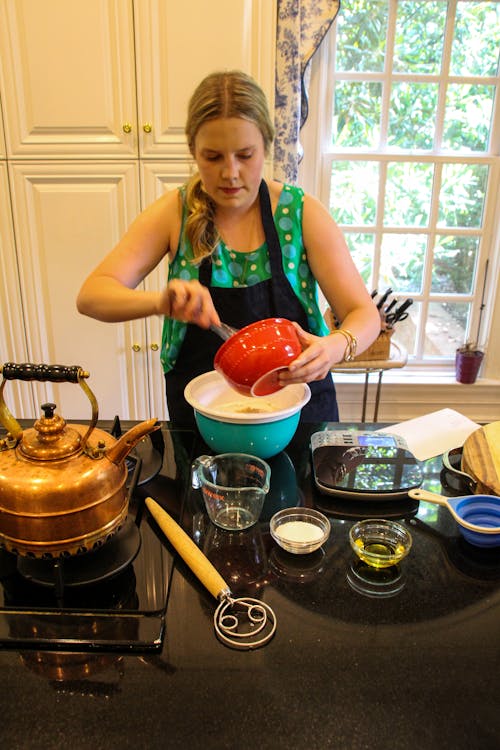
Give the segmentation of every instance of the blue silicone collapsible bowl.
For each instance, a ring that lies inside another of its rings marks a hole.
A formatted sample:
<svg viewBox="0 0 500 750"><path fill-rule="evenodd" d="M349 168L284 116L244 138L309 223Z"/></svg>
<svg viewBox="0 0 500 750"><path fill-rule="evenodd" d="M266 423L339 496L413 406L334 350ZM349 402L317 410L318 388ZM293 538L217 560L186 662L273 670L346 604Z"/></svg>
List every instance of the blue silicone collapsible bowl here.
<svg viewBox="0 0 500 750"><path fill-rule="evenodd" d="M463 538L471 544L478 547L500 547L500 497L491 495L473 495L450 498L419 488L409 489L408 495L413 499L422 500L438 504L447 508L455 519ZM468 524L478 528L468 528Z"/></svg>
<svg viewBox="0 0 500 750"><path fill-rule="evenodd" d="M454 507L456 512L463 520L475 525L494 528L500 526L500 507L498 497L479 495L473 495L460 498L453 498L449 501ZM484 547L496 547L500 546L500 533L485 533L469 529L462 525L459 528L464 539L475 546Z"/></svg>

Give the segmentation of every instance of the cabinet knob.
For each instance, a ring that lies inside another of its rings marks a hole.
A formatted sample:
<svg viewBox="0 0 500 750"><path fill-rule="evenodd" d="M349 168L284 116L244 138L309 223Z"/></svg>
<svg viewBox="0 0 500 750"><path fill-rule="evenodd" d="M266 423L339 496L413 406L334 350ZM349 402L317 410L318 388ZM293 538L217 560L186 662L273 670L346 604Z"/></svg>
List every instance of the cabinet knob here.
<svg viewBox="0 0 500 750"><path fill-rule="evenodd" d="M152 131L152 127L151 123L147 123L143 124L143 131L146 133L151 133Z"/></svg>
<svg viewBox="0 0 500 750"><path fill-rule="evenodd" d="M156 343L152 343L154 344L151 344L151 350L154 351L158 351L159 347L160 346Z"/></svg>
<svg viewBox="0 0 500 750"><path fill-rule="evenodd" d="M138 344L133 344L132 346L132 350L135 352L137 352L141 351L141 346Z"/></svg>
<svg viewBox="0 0 500 750"><path fill-rule="evenodd" d="M132 124L128 122L127 122L123 124L122 128L124 133L128 134L129 133L132 131Z"/></svg>

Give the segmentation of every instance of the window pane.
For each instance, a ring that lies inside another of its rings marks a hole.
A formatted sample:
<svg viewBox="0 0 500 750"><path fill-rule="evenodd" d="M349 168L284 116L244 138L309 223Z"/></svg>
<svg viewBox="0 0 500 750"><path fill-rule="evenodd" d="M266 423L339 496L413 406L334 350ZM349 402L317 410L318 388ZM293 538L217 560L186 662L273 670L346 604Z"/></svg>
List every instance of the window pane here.
<svg viewBox="0 0 500 750"><path fill-rule="evenodd" d="M370 82L339 82L335 88L335 95L333 129L333 137L335 146L343 146L374 147L378 145L380 140L380 124L382 84Z"/></svg>
<svg viewBox="0 0 500 750"><path fill-rule="evenodd" d="M399 72L430 74L436 74L440 72L443 44L447 5L446 0L433 0L422 2L415 2L415 0L404 0L398 3L394 53L394 71Z"/></svg>
<svg viewBox="0 0 500 750"><path fill-rule="evenodd" d="M443 164L439 206L439 212L438 225L442 226L476 228L480 227L482 223L483 209L489 168L485 165L471 164Z"/></svg>
<svg viewBox="0 0 500 750"><path fill-rule="evenodd" d="M388 144L407 149L432 149L434 140L438 85L421 83L395 83L392 88L389 121Z"/></svg>
<svg viewBox="0 0 500 750"><path fill-rule="evenodd" d="M432 164L428 164L408 162L393 162L388 165L384 213L384 224L396 226L426 226L428 222L434 168Z"/></svg>
<svg viewBox="0 0 500 750"><path fill-rule="evenodd" d="M407 234L391 234L383 234L382 241L379 284L381 288L391 287L395 293L417 294L421 292L424 259L426 250L427 240L426 236Z"/></svg>
<svg viewBox="0 0 500 750"><path fill-rule="evenodd" d="M487 2L472 2L459 0L457 7L451 62L451 75L488 75L493 76L497 74L499 59L500 33L500 5L497 0L491 0Z"/></svg>
<svg viewBox="0 0 500 750"><path fill-rule="evenodd" d="M470 305L464 303L434 302L429 305L424 348L424 355L432 357L454 357L456 348L464 343L468 315L470 310Z"/></svg>
<svg viewBox="0 0 500 750"><path fill-rule="evenodd" d="M345 231L344 235L355 264L365 283L368 287L373 276L374 235L370 234L364 234Z"/></svg>
<svg viewBox="0 0 500 750"><path fill-rule="evenodd" d="M351 225L370 225L375 224L376 204L379 187L379 165L374 162L337 161L332 164L331 186L330 193L330 211L335 220L340 224Z"/></svg>
<svg viewBox="0 0 500 750"><path fill-rule="evenodd" d="M434 250L434 261L431 286L431 291L437 293L458 293L467 294L471 293L478 250L479 238L475 237L453 236L447 236L439 239Z"/></svg>
<svg viewBox="0 0 500 750"><path fill-rule="evenodd" d="M495 87L491 86L450 84L447 91L444 128L443 144L445 148L451 148L457 151L463 150L484 151L488 149L489 132L492 116Z"/></svg>
<svg viewBox="0 0 500 750"><path fill-rule="evenodd" d="M336 66L337 70L350 71L383 71L386 45L386 33L388 10L388 0L371 0L368 10L366 6L366 0L346 0L342 2L337 24L337 39Z"/></svg>

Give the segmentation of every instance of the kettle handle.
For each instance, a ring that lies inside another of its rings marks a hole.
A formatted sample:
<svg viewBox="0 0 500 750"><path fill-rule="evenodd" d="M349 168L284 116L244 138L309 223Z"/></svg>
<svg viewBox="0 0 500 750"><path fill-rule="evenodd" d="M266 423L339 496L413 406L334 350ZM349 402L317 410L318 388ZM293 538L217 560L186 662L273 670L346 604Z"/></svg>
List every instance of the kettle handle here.
<svg viewBox="0 0 500 750"><path fill-rule="evenodd" d="M3 395L6 380L15 380L47 382L66 382L79 384L91 403L92 415L89 428L82 440L82 449L85 449L89 437L97 423L98 417L98 405L94 394L85 381L89 377L89 373L77 365L72 366L25 363L21 364L11 363L5 363L0 369L0 373L3 377L0 387L0 422L7 431L17 440L22 436L22 428L7 407Z"/></svg>

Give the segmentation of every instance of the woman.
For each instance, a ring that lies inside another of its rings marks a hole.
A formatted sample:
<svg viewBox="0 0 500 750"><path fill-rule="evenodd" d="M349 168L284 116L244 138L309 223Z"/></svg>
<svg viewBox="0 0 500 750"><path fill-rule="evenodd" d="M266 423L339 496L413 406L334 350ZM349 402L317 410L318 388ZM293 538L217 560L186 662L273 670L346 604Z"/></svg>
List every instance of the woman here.
<svg viewBox="0 0 500 750"><path fill-rule="evenodd" d="M304 421L338 421L338 411L330 367L366 349L377 336L381 324L378 313L354 265L342 234L326 209L319 202L296 187L263 178L264 161L271 148L274 133L264 93L252 78L238 71L212 73L200 83L190 100L186 128L187 141L198 171L182 189L165 193L136 219L119 243L85 281L76 301L79 312L100 320L114 322L164 314L161 361L166 375L166 392L170 419L178 424L193 424L193 413L183 396L184 386L194 377L213 368L213 359L221 340L207 328L222 321L238 328L262 318L281 316L295 321L303 352L280 377L283 384L309 382L313 398L301 413ZM168 284L156 293L135 289L167 254L169 261ZM330 335L321 315L317 298L318 285L343 327Z"/></svg>

